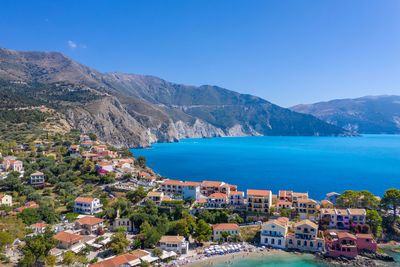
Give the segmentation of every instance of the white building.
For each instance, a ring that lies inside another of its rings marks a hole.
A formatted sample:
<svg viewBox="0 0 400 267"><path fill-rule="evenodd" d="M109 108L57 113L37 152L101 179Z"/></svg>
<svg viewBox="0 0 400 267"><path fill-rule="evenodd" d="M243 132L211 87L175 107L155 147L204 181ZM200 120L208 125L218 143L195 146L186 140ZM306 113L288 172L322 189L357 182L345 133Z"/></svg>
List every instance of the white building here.
<svg viewBox="0 0 400 267"><path fill-rule="evenodd" d="M33 185L40 185L44 183L45 181L44 174L41 172L34 172L36 173L32 173L30 177L30 184Z"/></svg>
<svg viewBox="0 0 400 267"><path fill-rule="evenodd" d="M245 205L244 196L244 192L240 191L231 191L229 197L229 206L234 209L237 209L246 208Z"/></svg>
<svg viewBox="0 0 400 267"><path fill-rule="evenodd" d="M96 198L86 197L79 197L75 199L74 208L74 212L79 213L85 214L89 214L93 215L94 214L102 211L102 206L103 206L100 202L100 200Z"/></svg>
<svg viewBox="0 0 400 267"><path fill-rule="evenodd" d="M209 195L207 199L207 207L212 208L223 208L227 205L228 201L228 197L226 194L222 193L214 193L210 195Z"/></svg>
<svg viewBox="0 0 400 267"><path fill-rule="evenodd" d="M184 199L186 199L191 198L196 200L199 199L200 195L200 189L201 183L197 182L192 182L188 181L184 182L175 180L167 180L167 181L162 182L160 187L161 191L167 194L169 194L182 195Z"/></svg>
<svg viewBox="0 0 400 267"><path fill-rule="evenodd" d="M260 240L260 244L277 248L285 248L286 246L286 240L288 228L288 218L284 217L280 217L280 218L263 223L262 227L261 228Z"/></svg>
<svg viewBox="0 0 400 267"><path fill-rule="evenodd" d="M31 227L29 228L33 229L35 235L36 234L44 233L46 228L49 225L45 223L36 223L29 226Z"/></svg>
<svg viewBox="0 0 400 267"><path fill-rule="evenodd" d="M160 247L162 250L169 251L173 251L179 254L185 254L188 252L189 246L189 242L185 240L186 239L182 236L162 236L160 240Z"/></svg>
<svg viewBox="0 0 400 267"><path fill-rule="evenodd" d="M0 194L0 205L12 206L12 196L3 194Z"/></svg>

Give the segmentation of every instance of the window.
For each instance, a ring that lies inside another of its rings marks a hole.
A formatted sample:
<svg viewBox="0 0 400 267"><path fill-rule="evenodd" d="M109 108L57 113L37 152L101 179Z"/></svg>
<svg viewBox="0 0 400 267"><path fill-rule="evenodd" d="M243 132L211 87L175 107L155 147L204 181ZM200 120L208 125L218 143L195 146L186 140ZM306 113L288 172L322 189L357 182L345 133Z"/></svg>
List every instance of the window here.
<svg viewBox="0 0 400 267"><path fill-rule="evenodd" d="M313 242L310 242L310 247L313 247Z"/></svg>
<svg viewBox="0 0 400 267"><path fill-rule="evenodd" d="M278 245L281 245L282 242L281 239L278 239Z"/></svg>
<svg viewBox="0 0 400 267"><path fill-rule="evenodd" d="M289 239L289 244L293 244L293 240L291 239Z"/></svg>
<svg viewBox="0 0 400 267"><path fill-rule="evenodd" d="M301 245L301 241L299 240L297 240L297 245L300 246Z"/></svg>

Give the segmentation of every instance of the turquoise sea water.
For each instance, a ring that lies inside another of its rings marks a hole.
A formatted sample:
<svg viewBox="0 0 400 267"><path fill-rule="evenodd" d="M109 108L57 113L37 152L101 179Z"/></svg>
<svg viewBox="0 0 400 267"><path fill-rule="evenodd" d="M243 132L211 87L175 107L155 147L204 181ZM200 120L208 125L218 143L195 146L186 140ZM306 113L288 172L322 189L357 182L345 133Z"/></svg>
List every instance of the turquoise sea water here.
<svg viewBox="0 0 400 267"><path fill-rule="evenodd" d="M208 180L216 180L238 185L238 190L243 191L247 189L269 189L276 193L280 190L291 190L299 192L309 192L310 197L320 200L324 198L326 193L333 191L342 192L347 189L358 190L366 189L378 195L382 195L386 189L393 187L400 188L400 135L365 135L361 137L244 137L200 139L185 139L178 143L154 144L151 149L136 149L132 150L135 156L144 155L149 166L162 175L173 179L197 181Z"/></svg>

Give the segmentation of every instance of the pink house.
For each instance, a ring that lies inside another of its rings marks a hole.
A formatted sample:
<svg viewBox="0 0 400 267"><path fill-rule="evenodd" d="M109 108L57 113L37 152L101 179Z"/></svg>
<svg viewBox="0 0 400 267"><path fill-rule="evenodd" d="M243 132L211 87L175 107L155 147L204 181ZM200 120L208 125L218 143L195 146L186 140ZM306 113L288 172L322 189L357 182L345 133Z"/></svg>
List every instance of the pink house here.
<svg viewBox="0 0 400 267"><path fill-rule="evenodd" d="M325 233L326 245L329 256L334 257L339 257L341 256L349 258L355 258L357 255L357 237L347 232L342 232L328 231Z"/></svg>
<svg viewBox="0 0 400 267"><path fill-rule="evenodd" d="M376 252L377 248L377 244L372 234L356 234L357 240L357 249L361 250L363 249L371 251Z"/></svg>

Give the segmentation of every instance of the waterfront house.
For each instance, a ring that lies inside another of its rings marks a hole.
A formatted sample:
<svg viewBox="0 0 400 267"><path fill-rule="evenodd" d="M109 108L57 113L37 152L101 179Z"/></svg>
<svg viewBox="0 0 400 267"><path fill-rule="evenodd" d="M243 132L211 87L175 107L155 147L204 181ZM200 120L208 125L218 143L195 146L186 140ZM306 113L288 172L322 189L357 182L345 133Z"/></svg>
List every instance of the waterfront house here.
<svg viewBox="0 0 400 267"><path fill-rule="evenodd" d="M377 243L374 239L374 236L371 234L362 234L358 233L356 234L357 240L357 249L360 250L368 250L374 252L376 252L377 248Z"/></svg>
<svg viewBox="0 0 400 267"><path fill-rule="evenodd" d="M96 234L99 229L103 229L104 225L104 219L94 217L90 216L86 216L79 219L75 222L75 226L79 229L83 230L82 231L81 233L85 235Z"/></svg>
<svg viewBox="0 0 400 267"><path fill-rule="evenodd" d="M294 224L294 233L288 235L287 239L288 241L286 246L290 249L297 249L301 251L309 251L313 252L318 251L322 251L324 248L324 244L325 244L323 236L318 232L318 226L313 222L307 219L301 221Z"/></svg>
<svg viewBox="0 0 400 267"><path fill-rule="evenodd" d="M231 209L240 210L244 208L245 210L246 206L245 205L244 192L240 191L231 191L229 197L229 206Z"/></svg>
<svg viewBox="0 0 400 267"><path fill-rule="evenodd" d="M321 208L331 209L335 208L334 207L333 203L328 200L322 200L321 203Z"/></svg>
<svg viewBox="0 0 400 267"><path fill-rule="evenodd" d="M326 248L329 256L334 257L340 257L355 258L357 255L357 239L354 235L347 232L337 231L332 231L330 230L325 232L325 236Z"/></svg>
<svg viewBox="0 0 400 267"><path fill-rule="evenodd" d="M270 190L256 190L248 189L247 192L247 211L249 212L268 213L272 205L272 194Z"/></svg>
<svg viewBox="0 0 400 267"><path fill-rule="evenodd" d="M278 202L281 201L288 202L292 203L293 201L293 191L279 191L278 196Z"/></svg>
<svg viewBox="0 0 400 267"><path fill-rule="evenodd" d="M105 259L105 260L89 265L89 267L127 267L138 266L141 264L141 260L137 257L129 253L125 253L125 254L120 255Z"/></svg>
<svg viewBox="0 0 400 267"><path fill-rule="evenodd" d="M346 229L346 230L350 229L351 223L355 225L361 225L365 224L366 217L366 213L365 209L327 209L323 208L320 213L322 221L327 224L328 228L333 229Z"/></svg>
<svg viewBox="0 0 400 267"><path fill-rule="evenodd" d="M178 254L185 254L188 252L189 248L189 242L185 240L186 239L182 236L170 236L164 235L166 236L162 236L159 243L160 243L160 247L162 250L169 251L173 251Z"/></svg>
<svg viewBox="0 0 400 267"><path fill-rule="evenodd" d="M237 224L229 223L223 223L219 224L216 224L212 225L213 234L212 237L213 241L217 241L222 238L222 234L223 232L227 232L229 236L238 235L240 235L240 229L238 225Z"/></svg>
<svg viewBox="0 0 400 267"><path fill-rule="evenodd" d="M329 201L334 205L336 205L336 202L337 200L340 196L340 194L335 192L331 192L326 194L326 198L325 199Z"/></svg>
<svg viewBox="0 0 400 267"><path fill-rule="evenodd" d="M174 180L168 180L163 182L162 182L160 187L161 191L167 194L171 194L182 195L184 199L199 199L200 195L200 187L201 183L197 182L191 182L187 181L185 182Z"/></svg>
<svg viewBox="0 0 400 267"><path fill-rule="evenodd" d="M276 205L276 207L278 210L285 209L291 209L292 207L292 202L281 200L279 200Z"/></svg>
<svg viewBox="0 0 400 267"><path fill-rule="evenodd" d="M286 240L288 228L288 218L284 217L278 217L280 218L263 223L261 227L260 240L260 244L268 246L270 246L278 248L282 248L282 249L286 247Z"/></svg>
<svg viewBox="0 0 400 267"><path fill-rule="evenodd" d="M296 208L296 212L297 212L301 220L307 219L312 220L317 220L318 212L317 202L315 200L309 199L298 199L298 203Z"/></svg>
<svg viewBox="0 0 400 267"><path fill-rule="evenodd" d="M231 188L234 192L237 187L232 185L232 186L223 182L215 181L203 181L201 184L201 186L200 191L202 195L207 196L208 196L214 193L221 193L229 195Z"/></svg>
<svg viewBox="0 0 400 267"><path fill-rule="evenodd" d="M55 235L52 237L57 240L58 240L58 247L62 249L71 249L74 247L81 245L84 238L84 236L61 231L62 232L59 232Z"/></svg>
<svg viewBox="0 0 400 267"><path fill-rule="evenodd" d="M45 181L44 174L41 172L35 172L30 175L30 184L33 185L41 185L45 183Z"/></svg>
<svg viewBox="0 0 400 267"><path fill-rule="evenodd" d="M210 195L209 195L207 199L207 207L212 208L225 208L228 202L228 197L226 194L222 193L214 193Z"/></svg>
<svg viewBox="0 0 400 267"><path fill-rule="evenodd" d="M0 205L11 206L12 206L13 202L12 204L12 196L4 194L0 194Z"/></svg>
<svg viewBox="0 0 400 267"><path fill-rule="evenodd" d="M297 208L298 206L298 201L301 200L308 199L309 197L308 198L308 193L303 193L293 192L292 197L292 203L293 207Z"/></svg>
<svg viewBox="0 0 400 267"><path fill-rule="evenodd" d="M74 208L74 212L79 213L85 214L89 214L94 215L92 214L98 213L102 211L102 206L103 206L98 198L84 197L79 197L75 199Z"/></svg>

